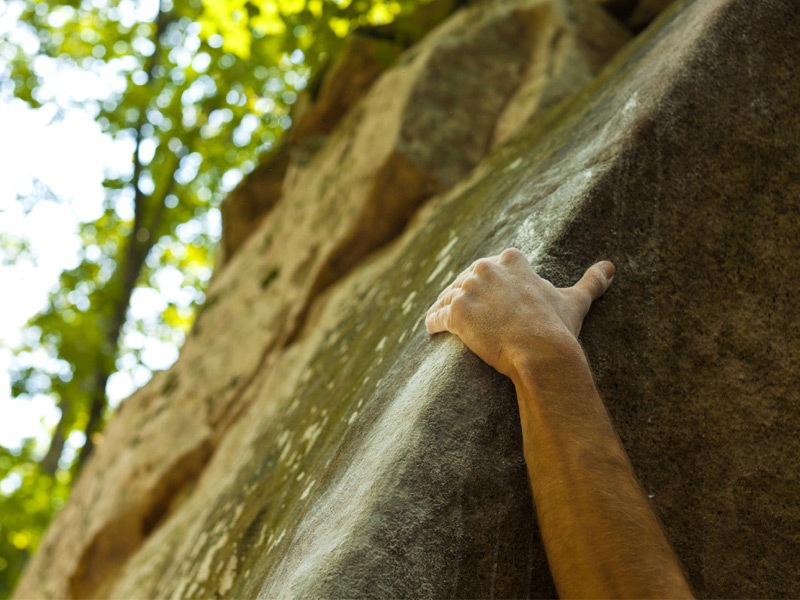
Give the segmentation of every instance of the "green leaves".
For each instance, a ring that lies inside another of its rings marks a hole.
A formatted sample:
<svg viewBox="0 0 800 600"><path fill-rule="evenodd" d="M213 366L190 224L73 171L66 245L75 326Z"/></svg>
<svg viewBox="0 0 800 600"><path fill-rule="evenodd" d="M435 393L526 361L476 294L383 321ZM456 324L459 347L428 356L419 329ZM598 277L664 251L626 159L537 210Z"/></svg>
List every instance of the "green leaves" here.
<svg viewBox="0 0 800 600"><path fill-rule="evenodd" d="M13 451L0 446L0 513L0 587L0 597L9 598L27 560L34 551L44 530L54 515L63 505L68 495L71 479L69 471L62 471L54 478L43 473L37 462L32 440L28 440L21 448Z"/></svg>

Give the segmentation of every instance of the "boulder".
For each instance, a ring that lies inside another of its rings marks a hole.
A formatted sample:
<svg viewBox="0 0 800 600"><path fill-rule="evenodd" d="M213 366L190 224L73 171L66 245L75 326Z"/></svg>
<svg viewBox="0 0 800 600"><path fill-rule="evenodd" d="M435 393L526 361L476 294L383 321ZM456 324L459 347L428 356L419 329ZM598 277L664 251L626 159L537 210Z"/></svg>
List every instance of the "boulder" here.
<svg viewBox="0 0 800 600"><path fill-rule="evenodd" d="M125 401L104 433L104 442L86 468L70 500L46 536L19 589L19 596L53 597L102 595L129 559L162 524L184 514L182 505L198 495L196 479L255 399L254 388L264 373L287 373L286 352L298 362L296 345L319 297L369 255L398 236L423 202L460 182L488 154L497 122L529 72L539 34L552 29L554 18L565 35L591 51L594 46L622 46L629 37L621 28L586 29L584 10L608 19L598 8L580 1L514 0L473 6L460 11L403 54L395 67L376 80L342 118L338 126L310 151L279 153L243 183L232 199L252 195L268 213L260 216L237 199L228 204L245 219L234 237L244 236L221 270L216 272L204 306L176 364ZM280 376L270 387L291 385ZM261 220L252 233L247 221ZM564 95L578 90L560 86ZM618 34L619 38L600 40L601 36ZM529 115L516 119L520 126Z"/></svg>
<svg viewBox="0 0 800 600"><path fill-rule="evenodd" d="M285 175L293 154L295 162L315 150L321 143L320 139L330 133L347 113L367 91L375 80L398 56L403 46L390 39L375 38L358 31L346 38L342 50L334 62L323 71L313 99L308 91L302 94L292 111L293 126L271 151L262 156L258 167L227 196L221 206L223 233L216 262L221 266L227 263L282 198Z"/></svg>
<svg viewBox="0 0 800 600"><path fill-rule="evenodd" d="M282 200L214 280L208 303L177 364L123 404L16 593L20 596L193 597L553 597L555 593L536 528L513 386L448 334L427 336L422 318L440 290L475 259L516 245L544 277L568 286L595 260L610 259L618 266L614 285L589 313L581 336L599 388L636 471L699 596L797 597L800 587L792 565L798 561L800 429L800 324L793 312L800 299L800 237L796 235L800 189L800 6L784 0L679 0L651 27L625 47L588 86L494 142L496 127L531 71L533 13L546 5L580 12L587 4L531 1L478 4L457 13L384 73L308 162L288 165Z"/></svg>

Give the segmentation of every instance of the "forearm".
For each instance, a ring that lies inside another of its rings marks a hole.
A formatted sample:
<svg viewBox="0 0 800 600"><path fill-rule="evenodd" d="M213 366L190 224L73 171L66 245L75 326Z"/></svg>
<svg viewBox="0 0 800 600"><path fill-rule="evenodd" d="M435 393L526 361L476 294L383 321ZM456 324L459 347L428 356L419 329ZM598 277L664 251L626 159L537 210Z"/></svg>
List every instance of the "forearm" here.
<svg viewBox="0 0 800 600"><path fill-rule="evenodd" d="M566 341L553 347L551 356L523 358L514 377L522 421L524 452L530 476L539 525L556 586L561 597L690 597L691 593L673 553L639 485L594 385L587 362L577 341Z"/></svg>
<svg viewBox="0 0 800 600"><path fill-rule="evenodd" d="M590 370L576 338L592 303L606 291L616 273L612 262L596 262L571 288L557 288L534 273L521 251L507 248L502 254L473 262L439 296L426 315L426 328L431 334L447 330L456 334L479 357L515 382L520 408L524 447L541 532L556 585L562 597L691 597L678 563L635 477L592 381Z"/></svg>

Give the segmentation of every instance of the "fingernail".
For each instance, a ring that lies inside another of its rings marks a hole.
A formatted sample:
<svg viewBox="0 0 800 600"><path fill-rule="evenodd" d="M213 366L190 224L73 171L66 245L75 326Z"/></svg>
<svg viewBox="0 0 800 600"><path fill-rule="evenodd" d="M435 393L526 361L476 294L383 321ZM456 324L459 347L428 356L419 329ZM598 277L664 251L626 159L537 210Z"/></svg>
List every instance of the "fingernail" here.
<svg viewBox="0 0 800 600"><path fill-rule="evenodd" d="M605 261L607 265L606 268L606 275L610 284L612 280L613 281L615 275L616 269L615 265L613 263L609 261Z"/></svg>

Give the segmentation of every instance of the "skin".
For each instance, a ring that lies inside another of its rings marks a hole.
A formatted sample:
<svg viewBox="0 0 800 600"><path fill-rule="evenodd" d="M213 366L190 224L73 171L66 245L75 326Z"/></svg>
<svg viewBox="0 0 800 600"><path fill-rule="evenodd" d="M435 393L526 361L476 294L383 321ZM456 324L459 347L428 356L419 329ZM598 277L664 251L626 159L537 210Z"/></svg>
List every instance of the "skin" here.
<svg viewBox="0 0 800 600"><path fill-rule="evenodd" d="M506 249L502 254L476 261L442 292L425 317L428 333L452 332L485 362L512 379L516 387L523 434L523 446L540 529L554 581L561 597L647 598L652 597L687 598L693 597L678 561L637 480L595 386L589 365L577 338L591 303L605 292L614 277L615 266L606 260L593 265L573 287L559 289L537 275L519 249Z"/></svg>

